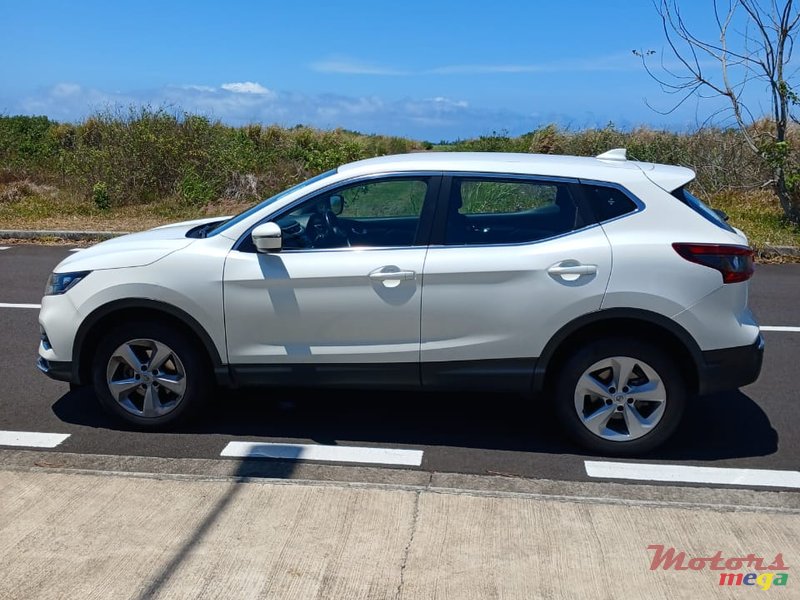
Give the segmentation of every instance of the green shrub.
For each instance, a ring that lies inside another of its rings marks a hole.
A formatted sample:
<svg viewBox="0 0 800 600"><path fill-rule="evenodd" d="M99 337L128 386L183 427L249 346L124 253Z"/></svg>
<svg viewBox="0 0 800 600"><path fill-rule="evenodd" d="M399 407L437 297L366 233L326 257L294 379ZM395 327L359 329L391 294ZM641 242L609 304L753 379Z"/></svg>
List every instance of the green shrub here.
<svg viewBox="0 0 800 600"><path fill-rule="evenodd" d="M213 182L198 175L195 171L191 170L182 177L178 184L178 190L181 197L189 203L199 205L205 205L217 196L217 186Z"/></svg>
<svg viewBox="0 0 800 600"><path fill-rule="evenodd" d="M101 210L108 210L111 206L111 202L108 190L108 187L105 182L96 182L92 189L92 201L97 208Z"/></svg>
<svg viewBox="0 0 800 600"><path fill-rule="evenodd" d="M0 162L5 170L13 171L18 179L34 176L37 172L50 166L57 152L57 148L54 140L50 135L50 131L56 124L43 116L0 116Z"/></svg>
<svg viewBox="0 0 800 600"><path fill-rule="evenodd" d="M728 189L747 189L759 186L770 178L761 161L746 149L741 133L733 129L708 128L689 133L683 133L643 128L620 130L613 124L574 132L551 124L516 137L502 131L472 139L434 144L390 136L364 135L341 129L326 132L302 126L287 129L272 125L251 124L241 127L230 127L206 116L147 106L101 111L76 124L54 122L45 117L0 116L0 183L27 181L55 187L77 197L91 198L95 205L110 204L124 206L170 199L197 206L220 200L248 201L271 195L310 176L351 161L369 157L422 150L530 152L592 156L614 147L627 147L629 157L640 160L685 165L697 171L696 187L707 196ZM792 148L800 146L799 139L791 139Z"/></svg>

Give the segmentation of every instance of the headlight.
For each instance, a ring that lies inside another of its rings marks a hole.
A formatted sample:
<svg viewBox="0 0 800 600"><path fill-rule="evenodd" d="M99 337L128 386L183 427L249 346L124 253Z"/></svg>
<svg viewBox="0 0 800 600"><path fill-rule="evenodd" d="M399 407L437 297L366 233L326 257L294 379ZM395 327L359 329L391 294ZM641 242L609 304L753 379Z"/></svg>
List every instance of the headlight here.
<svg viewBox="0 0 800 600"><path fill-rule="evenodd" d="M62 273L52 273L47 282L44 295L58 295L66 292L88 275L91 271L82 271L84 272Z"/></svg>

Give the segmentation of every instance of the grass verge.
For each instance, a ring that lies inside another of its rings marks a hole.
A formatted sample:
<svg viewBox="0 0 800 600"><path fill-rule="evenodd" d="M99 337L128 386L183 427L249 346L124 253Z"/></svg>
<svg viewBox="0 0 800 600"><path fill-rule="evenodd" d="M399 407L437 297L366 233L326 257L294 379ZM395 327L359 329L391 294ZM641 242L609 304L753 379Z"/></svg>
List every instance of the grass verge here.
<svg viewBox="0 0 800 600"><path fill-rule="evenodd" d="M233 215L251 206L252 202L219 201L200 206L175 198L143 204L119 206L101 209L89 200L81 199L52 188L41 190L47 186L35 186L37 193L0 203L0 229L23 230L124 231L140 231L172 222L216 216Z"/></svg>

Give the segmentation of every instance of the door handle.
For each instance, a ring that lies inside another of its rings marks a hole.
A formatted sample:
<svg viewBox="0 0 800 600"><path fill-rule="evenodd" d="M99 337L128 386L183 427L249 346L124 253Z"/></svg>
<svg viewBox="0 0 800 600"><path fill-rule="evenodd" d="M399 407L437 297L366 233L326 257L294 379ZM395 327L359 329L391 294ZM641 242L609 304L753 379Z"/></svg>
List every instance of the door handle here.
<svg viewBox="0 0 800 600"><path fill-rule="evenodd" d="M391 271L383 270L387 267L383 267L374 271L370 272L368 276L371 280L378 281L407 280L414 280L417 272L403 270Z"/></svg>
<svg viewBox="0 0 800 600"><path fill-rule="evenodd" d="M558 276L567 275L588 275L597 273L597 265L585 264L578 264L576 265L569 265L565 266L557 265L548 268L547 272L552 275Z"/></svg>

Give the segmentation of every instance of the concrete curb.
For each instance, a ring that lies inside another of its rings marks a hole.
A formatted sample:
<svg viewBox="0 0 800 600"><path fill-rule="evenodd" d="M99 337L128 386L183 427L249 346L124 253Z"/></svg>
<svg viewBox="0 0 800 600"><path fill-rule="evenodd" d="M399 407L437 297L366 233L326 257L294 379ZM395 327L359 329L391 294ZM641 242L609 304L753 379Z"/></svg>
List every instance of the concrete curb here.
<svg viewBox="0 0 800 600"><path fill-rule="evenodd" d="M800 257L800 247L788 246L764 246L758 250L758 254L770 256L772 255L785 256Z"/></svg>
<svg viewBox="0 0 800 600"><path fill-rule="evenodd" d="M46 238L56 238L74 241L97 240L106 240L126 234L130 232L90 231L42 230L0 230L0 239L13 239L34 240Z"/></svg>
<svg viewBox="0 0 800 600"><path fill-rule="evenodd" d="M612 481L563 481L496 475L447 473L382 467L327 465L304 462L291 463L258 459L231 460L227 459L167 458L140 456L125 456L11 449L0 449L0 471L75 473L192 481L220 481L290 485L349 487L500 497L525 497L577 503L647 506L666 506L722 512L743 511L800 515L800 492L781 489L751 489L731 487L700 487L687 484L623 483Z"/></svg>

